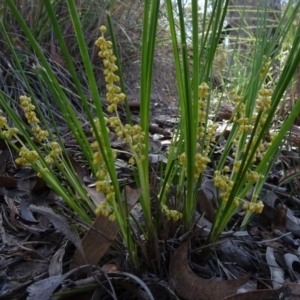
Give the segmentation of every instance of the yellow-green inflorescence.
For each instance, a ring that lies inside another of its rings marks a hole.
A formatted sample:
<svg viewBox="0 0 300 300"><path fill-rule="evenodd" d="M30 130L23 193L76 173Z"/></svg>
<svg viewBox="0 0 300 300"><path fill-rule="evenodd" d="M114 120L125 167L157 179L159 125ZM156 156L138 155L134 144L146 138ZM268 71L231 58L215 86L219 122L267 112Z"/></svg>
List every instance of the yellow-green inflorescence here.
<svg viewBox="0 0 300 300"><path fill-rule="evenodd" d="M117 85L120 79L116 74L118 70L116 63L117 58L113 53L112 45L113 45L111 41L106 40L105 35L106 27L101 25L100 30L101 35L97 40L95 44L100 50L98 54L103 60L104 71L106 86L106 97L109 104L106 110L113 115L105 120L108 132L110 127L115 132L118 137L123 139L125 143L129 145L132 152L132 156L129 160L129 164L133 165L138 162L143 160L144 156L141 154L141 150L145 148L144 141L145 134L139 125L123 124L118 114L118 104L122 102L126 97L124 93L122 93L121 88ZM115 218L114 212L116 207L116 205L114 189L110 182L110 177L101 152L98 143L96 142L91 144L94 151L94 163L99 169L96 175L97 179L96 184L96 190L99 192L103 192L106 197L107 202L101 202L96 209L96 213L108 216L112 222ZM101 132L98 119L95 122L101 140ZM105 151L105 143L102 143L104 151ZM96 137L95 133L93 132L94 137ZM116 153L113 154L116 158Z"/></svg>
<svg viewBox="0 0 300 300"><path fill-rule="evenodd" d="M47 130L42 130L39 125L40 121L36 115L35 111L35 107L32 103L31 98L26 96L22 95L19 99L27 121L30 127L32 137L37 141L43 142L45 146L49 149L48 155L44 157L47 164L51 165L58 158L61 153L61 148L57 142L49 142L48 139L49 134ZM40 154L35 150L31 150L20 141L23 145L19 150L19 157L15 160L17 164L25 166L35 164L41 171L45 169L41 164L40 158ZM0 128L1 134L4 139L9 140L13 137L18 133L18 129L13 127L8 126L6 117L2 116L2 112L0 112ZM37 174L40 175L40 173Z"/></svg>
<svg viewBox="0 0 300 300"><path fill-rule="evenodd" d="M266 76L269 70L269 67L271 62L271 58L269 57L263 56L263 61L264 59L263 65L260 72L260 79L264 79Z"/></svg>
<svg viewBox="0 0 300 300"><path fill-rule="evenodd" d="M49 150L49 154L45 158L45 162L49 165L53 164L59 157L61 153L61 149L58 143L53 141L52 143L48 141L49 132L47 130L43 130L39 125L40 121L36 115L35 110L35 106L31 102L31 98L26 96L20 96L20 100L21 106L25 114L27 121L31 127L31 129L33 136L37 141L44 142ZM38 162L39 158L39 154L34 150L29 150L24 145L19 153L19 158L16 159L16 162L21 165L25 165L29 163L32 164Z"/></svg>
<svg viewBox="0 0 300 300"><path fill-rule="evenodd" d="M209 95L209 87L206 83L202 83L198 88L198 133L198 138L202 145L201 149L201 153L196 153L195 162L195 171L194 178L198 179L201 174L205 169L210 160L208 156L210 152L211 143L215 141L215 133L217 128L217 124L213 123L206 126L206 118L207 98ZM179 156L179 162L181 165L185 165L186 158L184 153ZM200 144L197 144L197 149L200 149Z"/></svg>
<svg viewBox="0 0 300 300"><path fill-rule="evenodd" d="M120 86L114 84L120 81L119 77L114 73L118 71L118 68L115 63L117 59L113 52L112 46L113 46L112 42L107 40L104 35L106 31L106 27L101 25L100 30L101 36L97 40L95 44L100 50L98 54L103 60L105 80L106 84L106 88L107 92L106 95L107 101L111 104L107 108L108 111L112 113L117 111L117 105L125 99L125 94L121 92Z"/></svg>
<svg viewBox="0 0 300 300"><path fill-rule="evenodd" d="M214 185L218 188L222 190L220 197L226 204L228 200L235 180L237 180L237 173L239 172L242 162L242 158L249 144L240 145L240 140L245 134L247 137L247 141L250 142L249 135L253 135L249 153L253 153L255 144L268 116L268 112L271 104L272 90L263 88L259 90L257 99L255 105L255 112L251 118L246 118L246 108L245 104L241 102L243 98L240 96L235 95L234 100L237 104L237 108L233 120L238 126L237 133L233 142L233 146L235 146L237 150L233 154L235 159L231 168L231 169L226 165L222 171L217 170L214 174ZM253 195L251 200L249 202L235 196L233 203L236 207L242 204L243 209L258 213L262 212L264 206L262 201L258 199L258 195ZM261 141L255 151L251 161L253 164L257 159L261 159L265 154L272 141L275 137L275 133L271 135L271 142L268 143ZM246 173L246 180L256 182L264 178L264 176L252 170L248 170ZM253 127L259 117L256 128Z"/></svg>
<svg viewBox="0 0 300 300"><path fill-rule="evenodd" d="M31 98L26 96L20 96L20 100L21 106L25 114L27 121L32 127L31 129L34 134L34 136L37 140L41 141L46 139L49 135L48 131L44 130L43 131L39 125L40 121L37 117L35 111L35 107L31 102Z"/></svg>
<svg viewBox="0 0 300 300"><path fill-rule="evenodd" d="M177 221L182 218L182 214L180 213L176 210L171 210L164 204L162 204L162 211L167 218L167 220L170 220Z"/></svg>
<svg viewBox="0 0 300 300"><path fill-rule="evenodd" d="M8 126L7 119L3 114L2 110L0 110L0 128L1 136L5 139L10 139L15 136L16 136L19 131L17 128L11 127Z"/></svg>
<svg viewBox="0 0 300 300"><path fill-rule="evenodd" d="M115 199L115 194L114 187L110 184L110 179L103 155L100 149L99 143L96 141L91 144L94 151L93 158L93 164L99 168L96 174L97 181L96 182L96 192L102 192L106 197L107 202L101 202L95 210L96 214L100 214L105 216L109 216L110 220L114 220L115 218L114 212L114 208L116 204ZM95 124L100 137L101 143L103 146L103 151L106 151L104 141L102 137L100 127L99 120L95 120ZM94 138L96 138L96 133L92 130ZM117 153L113 152L114 159ZM108 119L105 119L106 124Z"/></svg>

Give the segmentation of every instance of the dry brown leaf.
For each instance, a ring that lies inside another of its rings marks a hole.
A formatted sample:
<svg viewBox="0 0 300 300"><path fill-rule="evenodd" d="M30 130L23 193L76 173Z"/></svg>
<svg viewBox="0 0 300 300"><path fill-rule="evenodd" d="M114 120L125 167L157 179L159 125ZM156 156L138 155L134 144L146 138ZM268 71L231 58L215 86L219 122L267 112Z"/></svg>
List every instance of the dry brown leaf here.
<svg viewBox="0 0 300 300"><path fill-rule="evenodd" d="M122 271L121 267L117 264L113 263L109 263L102 266L102 271L106 273L118 271Z"/></svg>
<svg viewBox="0 0 300 300"><path fill-rule="evenodd" d="M283 175L279 178L278 183L282 183L281 184L291 181L291 179L292 179L299 174L300 170L300 167L298 166L295 166L291 167L287 170L285 171ZM298 159L299 161L299 158Z"/></svg>
<svg viewBox="0 0 300 300"><path fill-rule="evenodd" d="M8 148L7 143L5 140L0 138L0 150L4 150Z"/></svg>
<svg viewBox="0 0 300 300"><path fill-rule="evenodd" d="M45 188L46 185L42 178L38 177L39 176L35 176L31 178L27 180L27 179L17 181L17 186L18 190L22 191L33 192L39 191Z"/></svg>
<svg viewBox="0 0 300 300"><path fill-rule="evenodd" d="M276 216L273 220L272 223L272 230L277 229L284 233L286 232L286 221L287 207L284 205L280 203L276 206Z"/></svg>
<svg viewBox="0 0 300 300"><path fill-rule="evenodd" d="M299 284L295 283L291 283L283 286L278 289L272 290L262 290L252 291L223 298L223 300L254 300L252 299L259 300L276 300L280 299L297 300L300 298L300 288Z"/></svg>
<svg viewBox="0 0 300 300"><path fill-rule="evenodd" d="M211 300L222 299L233 294L235 294L238 288L249 280L249 276L245 276L234 280L222 281L213 281L204 279L197 276L191 269L188 262L187 255L188 241L186 241L175 251L170 263L169 274L170 272L170 281L178 294L182 297L187 300Z"/></svg>
<svg viewBox="0 0 300 300"><path fill-rule="evenodd" d="M111 241L115 238L119 231L119 228L117 222L112 222L106 217L100 215L97 218L91 228L86 234L82 240L82 244L83 250L85 254L86 262L93 265L97 264L102 257L110 246L111 245ZM128 187L126 187L128 210L130 211L140 196L141 192L140 190L134 190ZM86 263L76 249L70 269L73 269ZM92 229L95 228L96 230Z"/></svg>
<svg viewBox="0 0 300 300"><path fill-rule="evenodd" d="M234 107L228 104L222 104L222 105L219 110L218 113L217 120L230 120L234 111Z"/></svg>
<svg viewBox="0 0 300 300"><path fill-rule="evenodd" d="M4 187L9 189L10 188L16 187L17 183L17 180L14 178L10 176L0 176L0 187Z"/></svg>
<svg viewBox="0 0 300 300"><path fill-rule="evenodd" d="M263 239L265 247L266 246L276 248L278 249L279 248L282 246L282 241L280 239L274 240L274 236L273 232L260 231L260 233Z"/></svg>
<svg viewBox="0 0 300 300"><path fill-rule="evenodd" d="M5 195L4 198L6 203L10 209L10 213L9 218L10 225L16 229L16 228L20 228L17 223L17 218L19 215L19 213L17 207L15 205L13 200L9 197Z"/></svg>
<svg viewBox="0 0 300 300"><path fill-rule="evenodd" d="M115 222L111 222L106 216L99 215L91 227L97 230L90 229L86 234L82 240L82 245L84 253L86 253L86 262L93 265L97 264L103 255L104 255L111 244L111 240L116 236L119 231L118 224ZM77 267L86 264L83 258L76 249L70 268L70 270L77 268ZM102 231L103 235L99 233Z"/></svg>
<svg viewBox="0 0 300 300"><path fill-rule="evenodd" d="M214 208L213 207L204 190L201 188L200 190L199 188L197 199L197 210L205 214L205 218L212 223L214 222L215 214Z"/></svg>

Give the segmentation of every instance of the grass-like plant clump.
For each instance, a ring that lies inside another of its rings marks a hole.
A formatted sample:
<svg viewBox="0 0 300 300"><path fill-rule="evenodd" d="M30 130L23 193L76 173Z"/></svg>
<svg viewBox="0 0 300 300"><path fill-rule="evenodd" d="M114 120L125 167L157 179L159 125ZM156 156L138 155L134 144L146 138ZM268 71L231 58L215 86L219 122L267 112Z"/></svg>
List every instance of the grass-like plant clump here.
<svg viewBox="0 0 300 300"><path fill-rule="evenodd" d="M188 232L196 223L195 208L199 188L207 178L206 171L211 171L217 197L217 206L210 233L206 241L208 245L216 242L237 210L242 209L246 211L241 227L246 226L252 215L261 213L264 207L260 192L282 144L284 138L300 111L300 101L296 103L278 131L271 130L281 100L288 89L300 60L300 26L294 24L300 4L295 5L293 11L287 10L279 21L273 41L266 33L266 12L258 24L256 39L252 44L253 56L245 62L245 72L237 73L234 65L228 67L228 76L235 76L234 83L239 82L239 76L247 76L240 79L241 84L229 87L229 99L234 105L232 116L225 130L220 131L217 119L210 116L214 107L213 100L225 98L212 90L211 81L215 55L225 22L229 1L213 1L211 8L205 10L200 19L198 0L192 0L190 17L191 31L186 30L186 21L182 1L166 1L163 7L159 1L143 1L143 26L141 46L140 97L140 124L133 124L128 109L126 118L120 115L120 103L127 103L111 17L107 14L106 26L101 25L98 40L95 36L95 46L102 63L105 90L99 91L95 74L81 24L81 19L74 1L67 1L68 9L85 73L87 87L84 88L65 40L53 1L44 1L44 9L50 22L74 85L72 92L79 100L84 117L88 124L88 131L84 128L69 100L70 91L60 83L42 49L12 0L6 0L7 5L26 36L39 62L32 70L44 95L50 93L70 132L80 147L81 153L95 182L96 191L104 195L104 200L97 204L92 201L82 181L78 178L66 147L49 100L46 96L43 101L48 108L51 124L45 119L35 92L27 79L6 26L0 19L0 26L11 56L24 82L24 88L17 99L13 99L4 91L0 91L0 137L19 154L14 163L18 165L32 168L66 203L84 221L91 225L97 214L105 215L112 222L117 222L133 268L139 268L139 261L146 258L154 271L158 272L161 264L161 249L160 240L167 240L167 236L161 237L161 229L165 222L174 227L181 228L181 234ZM149 133L151 89L157 30L160 17L160 8L168 20L168 33L171 38L179 102L180 122L173 134L172 143L168 150L167 162L162 164L159 189L153 201L149 162L150 144ZM130 223L130 213L122 196L123 187L119 184L115 162L118 153L111 145L110 132L128 146L128 167L133 171L136 187L141 188L140 202L144 224L138 224L144 239L137 239ZM284 43L284 37L292 28L295 32L285 63L277 80L269 84L266 79L277 58L271 54ZM108 104L104 113L101 100L102 93L106 98ZM21 107L25 117L22 119L12 105ZM225 140L217 160L214 150ZM191 39L192 58L187 49ZM89 89L92 101L88 99L85 89ZM232 58L239 53L234 51Z"/></svg>

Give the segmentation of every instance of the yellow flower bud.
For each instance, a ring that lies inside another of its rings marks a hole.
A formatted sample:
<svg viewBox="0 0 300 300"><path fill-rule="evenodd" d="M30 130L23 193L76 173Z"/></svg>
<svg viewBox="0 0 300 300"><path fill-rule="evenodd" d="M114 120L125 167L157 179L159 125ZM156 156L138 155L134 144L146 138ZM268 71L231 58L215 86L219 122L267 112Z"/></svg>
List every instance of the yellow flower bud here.
<svg viewBox="0 0 300 300"><path fill-rule="evenodd" d="M103 24L99 29L101 33L105 33L107 30L105 26Z"/></svg>

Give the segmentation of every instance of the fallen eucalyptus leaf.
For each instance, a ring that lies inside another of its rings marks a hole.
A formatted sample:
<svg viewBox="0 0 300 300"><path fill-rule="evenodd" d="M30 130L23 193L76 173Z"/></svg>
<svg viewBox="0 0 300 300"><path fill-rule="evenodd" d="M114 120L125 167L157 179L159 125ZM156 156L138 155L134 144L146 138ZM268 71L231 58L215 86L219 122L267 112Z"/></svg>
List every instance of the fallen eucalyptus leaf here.
<svg viewBox="0 0 300 300"><path fill-rule="evenodd" d="M99 215L93 224L91 228L82 239L82 246L84 250L86 262L93 265L98 263L107 250L110 246L112 241L119 232L119 228L117 222L111 222L106 216ZM141 194L141 190L136 190L126 187L127 201L128 208L129 212L137 201ZM69 269L73 269L85 263L82 257L76 251L74 255L73 260Z"/></svg>
<svg viewBox="0 0 300 300"><path fill-rule="evenodd" d="M278 265L274 256L274 252L273 248L269 247L267 247L266 254L266 259L269 266L270 271L271 275L272 283L274 289L275 289L282 286L284 282L284 272Z"/></svg>
<svg viewBox="0 0 300 300"><path fill-rule="evenodd" d="M300 237L300 219L294 216L293 212L289 209L287 209L286 218L286 230L292 232L295 236Z"/></svg>
<svg viewBox="0 0 300 300"><path fill-rule="evenodd" d="M28 206L28 204L25 199L21 198L20 202L21 216L24 221L30 222L37 223L37 221L34 217L31 211Z"/></svg>
<svg viewBox="0 0 300 300"><path fill-rule="evenodd" d="M204 213L207 220L212 223L214 222L215 214L215 212L211 202L208 198L204 190L202 189L203 188L199 189L197 197L197 207L198 211Z"/></svg>
<svg viewBox="0 0 300 300"><path fill-rule="evenodd" d="M57 299L58 297L51 297L53 293L62 282L64 280L78 270L74 269L62 275L52 276L34 283L27 288L27 290L29 294L27 298L27 300L47 300L51 298L51 300ZM85 268L87 266L83 266L79 269Z"/></svg>
<svg viewBox="0 0 300 300"><path fill-rule="evenodd" d="M57 230L63 233L66 237L70 239L72 243L76 246L77 249L81 254L84 258L84 253L82 247L81 240L77 232L72 228L70 226L67 222L63 217L59 215L54 213L50 208L46 207L39 207L34 205L30 205L30 209L33 211L43 215L47 218L49 219L49 220Z"/></svg>
<svg viewBox="0 0 300 300"><path fill-rule="evenodd" d="M218 257L224 262L232 262L237 264L241 269L253 272L257 271L256 270L256 268L251 256L242 246L231 239L224 239L222 243L216 247L216 250L218 254Z"/></svg>
<svg viewBox="0 0 300 300"><path fill-rule="evenodd" d="M15 187L16 187L17 183L17 180L14 178L10 176L0 176L0 187L4 187L8 189Z"/></svg>
<svg viewBox="0 0 300 300"><path fill-rule="evenodd" d="M62 274L63 267L62 263L63 261L63 257L65 253L65 248L66 244L64 244L61 248L60 247L52 257L50 261L49 268L48 267L50 277L60 275Z"/></svg>
<svg viewBox="0 0 300 300"><path fill-rule="evenodd" d="M277 289L273 290L265 290L267 289L262 290L252 291L240 294L233 295L222 299L223 300L254 300L252 299L259 300L275 300L279 299L298 300L300 297L300 288L299 284L294 283L290 283L290 284L283 285L283 286Z"/></svg>
<svg viewBox="0 0 300 300"><path fill-rule="evenodd" d="M287 266L290 271L294 271L300 274L300 261L298 257L298 256L295 255L290 253L286 253L285 255L284 253L284 259Z"/></svg>
<svg viewBox="0 0 300 300"><path fill-rule="evenodd" d="M185 241L187 242L182 243L174 253L171 259L169 270L170 276L170 281L177 293L182 297L187 300L211 300L222 299L222 298L236 293L237 289L242 285L249 280L249 276L245 276L234 280L222 281L216 281L208 280L201 278L194 274L189 265L187 258L187 253L188 245L189 241Z"/></svg>

